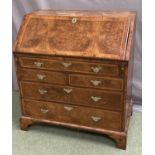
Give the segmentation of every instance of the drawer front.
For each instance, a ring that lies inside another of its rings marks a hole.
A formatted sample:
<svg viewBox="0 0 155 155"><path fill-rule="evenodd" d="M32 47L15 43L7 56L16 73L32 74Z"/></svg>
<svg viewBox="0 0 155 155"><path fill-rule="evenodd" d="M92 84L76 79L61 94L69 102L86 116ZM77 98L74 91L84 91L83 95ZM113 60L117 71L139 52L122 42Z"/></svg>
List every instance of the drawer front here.
<svg viewBox="0 0 155 155"><path fill-rule="evenodd" d="M64 73L54 72L47 71L34 69L18 69L18 79L21 81L31 81L42 82L58 84L66 84L67 82L67 78L65 74Z"/></svg>
<svg viewBox="0 0 155 155"><path fill-rule="evenodd" d="M29 116L35 118L44 119L53 121L62 122L80 125L97 128L101 128L115 130L120 130L121 128L121 113L102 110L84 107L79 106L75 106L66 104L60 104L52 102L45 102L28 100L24 100L23 103L24 115Z"/></svg>
<svg viewBox="0 0 155 155"><path fill-rule="evenodd" d="M37 68L49 70L60 71L78 72L81 73L88 73L100 75L117 76L119 76L119 69L118 65L108 64L91 63L85 62L80 62L67 59L68 60L63 60L63 57L62 59L54 60L39 58L35 58L21 57L19 60L20 64L22 67L33 68Z"/></svg>
<svg viewBox="0 0 155 155"><path fill-rule="evenodd" d="M35 99L48 101L52 101L66 103L74 104L79 105L83 105L92 107L96 107L105 109L116 110L121 110L122 108L122 103L123 97L122 93L102 91L89 89L79 88L64 86L51 85L45 84L35 83L25 82L21 82L21 84L22 96L25 98Z"/></svg>
<svg viewBox="0 0 155 155"><path fill-rule="evenodd" d="M94 76L78 75L71 75L73 74L69 75L69 84L73 86L91 87L96 88L106 89L119 90L123 90L123 80L121 79L100 77Z"/></svg>

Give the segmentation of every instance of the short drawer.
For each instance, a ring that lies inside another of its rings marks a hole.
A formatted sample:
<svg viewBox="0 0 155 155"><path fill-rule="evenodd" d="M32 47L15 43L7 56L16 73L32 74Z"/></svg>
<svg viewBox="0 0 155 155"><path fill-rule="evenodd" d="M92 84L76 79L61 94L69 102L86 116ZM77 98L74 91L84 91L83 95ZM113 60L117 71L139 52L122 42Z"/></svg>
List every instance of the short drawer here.
<svg viewBox="0 0 155 155"><path fill-rule="evenodd" d="M108 111L90 108L86 107L76 106L65 104L60 104L52 102L48 102L29 100L23 100L23 104L24 115L34 118L41 119L45 119L47 120L61 122L66 123L79 125L97 128L103 129L120 130L121 130L121 113L117 112Z"/></svg>
<svg viewBox="0 0 155 155"><path fill-rule="evenodd" d="M37 68L49 70L60 71L77 72L82 73L86 73L102 75L113 76L119 76L119 66L115 64L109 64L95 63L91 63L79 61L73 61L73 59L67 59L67 60L64 58L56 60L52 60L52 57L51 59L37 58L25 57L21 57L19 58L20 66L22 67L33 68Z"/></svg>
<svg viewBox="0 0 155 155"><path fill-rule="evenodd" d="M56 72L47 71L34 69L18 69L18 79L21 81L33 81L45 83L63 84L66 84L67 82L67 78L65 74L64 73Z"/></svg>
<svg viewBox="0 0 155 155"><path fill-rule="evenodd" d="M21 87L22 97L31 99L48 101L52 101L64 103L68 103L78 105L84 105L86 106L99 108L113 110L121 111L122 108L123 94L118 92L114 92L95 90L82 88L78 88L66 86L62 86L37 83L25 82L21 82L20 85Z"/></svg>
<svg viewBox="0 0 155 155"><path fill-rule="evenodd" d="M95 88L108 89L117 90L121 90L119 91L123 90L123 80L119 78L110 78L104 77L94 76L80 75L76 75L73 74L69 75L69 84L73 86L91 87Z"/></svg>

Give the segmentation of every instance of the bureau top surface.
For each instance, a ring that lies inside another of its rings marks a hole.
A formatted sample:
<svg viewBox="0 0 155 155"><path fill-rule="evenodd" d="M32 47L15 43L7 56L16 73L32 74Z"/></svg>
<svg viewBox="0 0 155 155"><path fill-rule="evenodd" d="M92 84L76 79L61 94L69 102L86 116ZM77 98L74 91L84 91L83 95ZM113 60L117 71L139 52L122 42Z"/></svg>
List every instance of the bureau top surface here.
<svg viewBox="0 0 155 155"><path fill-rule="evenodd" d="M48 55L65 56L82 57L106 59L123 60L128 60L130 55L133 35L135 14L134 12L113 12L91 11L59 11L43 10L39 10L25 15L19 31L15 42L13 51L17 53L24 53L41 54Z"/></svg>

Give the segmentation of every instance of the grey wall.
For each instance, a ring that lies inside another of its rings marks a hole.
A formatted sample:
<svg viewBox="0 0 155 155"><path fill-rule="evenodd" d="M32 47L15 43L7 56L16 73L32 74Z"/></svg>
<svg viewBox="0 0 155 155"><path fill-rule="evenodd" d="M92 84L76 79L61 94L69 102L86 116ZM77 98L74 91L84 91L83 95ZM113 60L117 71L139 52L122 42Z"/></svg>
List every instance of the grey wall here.
<svg viewBox="0 0 155 155"><path fill-rule="evenodd" d="M135 102L141 104L142 94L141 95L142 85L141 86L142 80L141 76L142 68L141 70L142 66L141 60L142 54L142 46L141 48L142 40L142 9L141 11L142 4L141 0L35 0L37 1L31 0L13 0L13 43L15 39L23 16L23 15L28 12L39 9L55 9L76 10L128 10L137 11L136 30L135 36L134 51L135 49L134 57L134 61L133 86L132 91L133 89L133 95ZM13 89L18 89L17 85L16 80L14 65L13 63Z"/></svg>

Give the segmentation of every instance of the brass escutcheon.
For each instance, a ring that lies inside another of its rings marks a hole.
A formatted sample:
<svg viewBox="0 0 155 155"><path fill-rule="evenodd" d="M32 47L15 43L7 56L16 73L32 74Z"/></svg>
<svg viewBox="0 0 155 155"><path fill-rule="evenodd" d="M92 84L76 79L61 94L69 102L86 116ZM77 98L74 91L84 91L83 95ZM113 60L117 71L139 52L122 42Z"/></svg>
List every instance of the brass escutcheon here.
<svg viewBox="0 0 155 155"><path fill-rule="evenodd" d="M39 80L43 80L46 76L47 75L37 74L38 81Z"/></svg>
<svg viewBox="0 0 155 155"><path fill-rule="evenodd" d="M34 62L34 65L39 68L43 66L45 64L42 62Z"/></svg>
<svg viewBox="0 0 155 155"><path fill-rule="evenodd" d="M91 67L91 68L95 74L96 73L97 73L103 68L99 66L100 67Z"/></svg>
<svg viewBox="0 0 155 155"><path fill-rule="evenodd" d="M63 88L64 92L66 92L68 94L72 92L72 88L64 88L64 90Z"/></svg>
<svg viewBox="0 0 155 155"><path fill-rule="evenodd" d="M102 118L101 117L91 116L91 119L95 122L99 122Z"/></svg>
<svg viewBox="0 0 155 155"><path fill-rule="evenodd" d="M46 109L41 108L40 111L45 114L49 112L49 111L50 110Z"/></svg>
<svg viewBox="0 0 155 155"><path fill-rule="evenodd" d="M93 80L89 81L95 86L99 86L97 85L101 84L101 80Z"/></svg>
<svg viewBox="0 0 155 155"><path fill-rule="evenodd" d="M102 99L101 97L93 96L91 96L91 99L95 102L97 102Z"/></svg>
<svg viewBox="0 0 155 155"><path fill-rule="evenodd" d="M66 68L67 68L73 64L70 62L62 62L62 65Z"/></svg>
<svg viewBox="0 0 155 155"><path fill-rule="evenodd" d="M68 111L74 110L73 109L73 107L65 106L64 105L64 109Z"/></svg>
<svg viewBox="0 0 155 155"><path fill-rule="evenodd" d="M75 18L72 18L72 24L75 24L77 22L77 18L73 17Z"/></svg>
<svg viewBox="0 0 155 155"><path fill-rule="evenodd" d="M38 92L42 95L47 93L47 90L42 89L38 89Z"/></svg>

